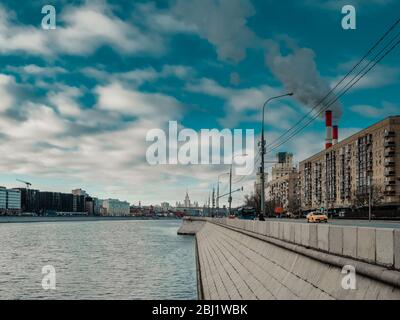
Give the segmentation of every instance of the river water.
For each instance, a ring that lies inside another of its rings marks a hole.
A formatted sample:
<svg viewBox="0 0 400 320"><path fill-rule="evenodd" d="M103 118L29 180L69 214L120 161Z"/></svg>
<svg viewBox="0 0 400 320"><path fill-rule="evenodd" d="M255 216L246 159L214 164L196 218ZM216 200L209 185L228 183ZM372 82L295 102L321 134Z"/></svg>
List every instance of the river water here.
<svg viewBox="0 0 400 320"><path fill-rule="evenodd" d="M91 221L69 222L11 223L0 223L0 299L197 299L196 280L195 247L193 236L177 236L177 230L182 222L178 220L138 220L136 221ZM55 289L44 289L42 285L43 274L42 268L48 265L53 266L55 271Z"/></svg>

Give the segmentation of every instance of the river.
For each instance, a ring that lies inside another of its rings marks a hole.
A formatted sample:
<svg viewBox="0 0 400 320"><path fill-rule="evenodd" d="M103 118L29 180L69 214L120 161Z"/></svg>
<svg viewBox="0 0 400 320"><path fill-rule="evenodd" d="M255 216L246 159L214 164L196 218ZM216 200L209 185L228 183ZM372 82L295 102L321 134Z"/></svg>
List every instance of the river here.
<svg viewBox="0 0 400 320"><path fill-rule="evenodd" d="M125 221L90 221L68 222L12 223L0 224L0 299L197 299L195 252L194 238L189 236L177 236L177 230L182 222L178 220L129 220ZM52 265L55 271L55 289L44 289L42 285L42 267Z"/></svg>

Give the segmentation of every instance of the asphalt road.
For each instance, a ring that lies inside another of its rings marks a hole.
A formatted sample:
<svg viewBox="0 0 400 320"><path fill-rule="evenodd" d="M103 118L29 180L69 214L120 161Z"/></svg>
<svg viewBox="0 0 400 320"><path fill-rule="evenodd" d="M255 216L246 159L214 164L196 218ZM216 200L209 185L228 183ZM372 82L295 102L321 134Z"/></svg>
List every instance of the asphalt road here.
<svg viewBox="0 0 400 320"><path fill-rule="evenodd" d="M371 222L364 220L351 220L333 219L329 219L328 225L329 224L333 225L352 226L368 227L381 228L400 228L400 221L371 221ZM265 220L272 221L283 221L299 223L307 223L306 219L302 218L304 219L267 219Z"/></svg>

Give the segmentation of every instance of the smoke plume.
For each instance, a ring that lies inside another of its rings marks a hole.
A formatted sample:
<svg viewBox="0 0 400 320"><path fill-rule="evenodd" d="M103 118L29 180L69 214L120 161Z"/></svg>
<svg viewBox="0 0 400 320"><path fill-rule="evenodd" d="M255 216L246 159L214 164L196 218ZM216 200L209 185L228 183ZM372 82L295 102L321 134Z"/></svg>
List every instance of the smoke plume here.
<svg viewBox="0 0 400 320"><path fill-rule="evenodd" d="M282 83L288 92L293 92L296 99L301 103L312 108L329 92L330 88L327 82L321 76L316 66L315 59L315 54L311 49L305 48L299 48L292 44L290 46L288 55L282 55L278 44L274 42L269 42L266 57L266 63L271 71ZM333 121L337 124L342 114L342 107L339 100L329 107L333 114ZM326 100L328 103L335 95L331 95ZM322 112L320 117L324 118L324 112ZM315 109L316 112L322 105Z"/></svg>

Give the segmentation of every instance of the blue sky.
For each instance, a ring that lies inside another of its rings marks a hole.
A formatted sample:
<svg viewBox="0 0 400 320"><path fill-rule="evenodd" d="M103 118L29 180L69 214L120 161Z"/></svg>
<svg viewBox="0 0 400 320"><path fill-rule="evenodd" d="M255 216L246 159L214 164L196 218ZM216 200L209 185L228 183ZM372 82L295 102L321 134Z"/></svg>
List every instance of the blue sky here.
<svg viewBox="0 0 400 320"><path fill-rule="evenodd" d="M316 1L217 0L111 1L53 1L57 11L57 30L42 30L40 26L42 18L41 9L49 1L2 1L0 7L0 143L0 185L17 186L16 178L30 180L37 189L67 191L79 187L100 198L116 197L135 203L149 203L182 201L187 187L194 201L204 202L218 174L227 170L225 166L150 166L145 162L146 134L151 128L166 128L169 120L177 120L181 126L198 130L205 128L254 128L259 135L260 108L264 100L271 96L295 88L295 96L272 104L267 116L267 142L277 137L308 111L313 92L327 89L340 79L398 17L400 3L394 0L352 1ZM349 93L340 100L342 115L339 121L341 138L390 115L400 114L398 93L400 69L398 48ZM325 142L323 120L314 122L300 135L281 147L280 151L294 152L296 162L320 150ZM357 30L343 30L341 26L343 4L353 4L357 11ZM251 192L253 177L242 180L247 192ZM238 205L243 198L240 194L234 201Z"/></svg>

